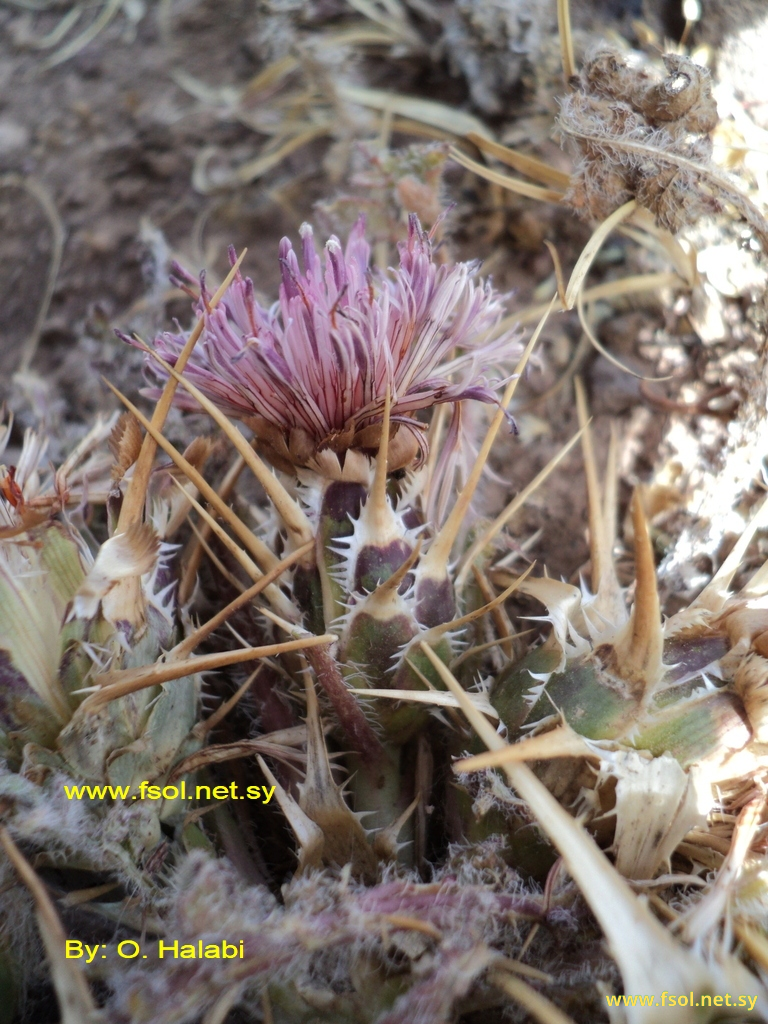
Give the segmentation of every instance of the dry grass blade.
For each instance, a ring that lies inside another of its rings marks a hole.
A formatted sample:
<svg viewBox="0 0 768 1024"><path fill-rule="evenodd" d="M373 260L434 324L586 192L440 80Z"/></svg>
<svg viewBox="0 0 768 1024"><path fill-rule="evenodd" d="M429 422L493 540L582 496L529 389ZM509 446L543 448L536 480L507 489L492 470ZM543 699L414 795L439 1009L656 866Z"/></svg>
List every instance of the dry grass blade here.
<svg viewBox="0 0 768 1024"><path fill-rule="evenodd" d="M143 345L145 351L178 383L194 398L222 430L266 492L284 522L289 533L296 544L304 544L313 537L312 527L300 506L291 496L272 471L265 465L239 430L212 402L177 370L165 362L149 346Z"/></svg>
<svg viewBox="0 0 768 1024"><path fill-rule="evenodd" d="M768 938L759 930L751 925L737 919L733 925L735 934L752 958L764 971L768 971Z"/></svg>
<svg viewBox="0 0 768 1024"><path fill-rule="evenodd" d="M519 959L514 959L506 957L497 962L497 970L502 971L507 971L537 980L549 985L554 982L553 976L530 966L524 963ZM524 945L520 955L525 955L526 949ZM534 927L537 931L539 927L537 923Z"/></svg>
<svg viewBox="0 0 768 1024"><path fill-rule="evenodd" d="M562 307L566 308L565 288L564 277L561 262L556 248L553 243L545 239L544 243L552 257L554 267L557 286L557 292L559 301Z"/></svg>
<svg viewBox="0 0 768 1024"><path fill-rule="evenodd" d="M443 941L443 933L439 931L436 927L426 922L410 916L401 914L385 914L381 916L382 922L389 925L398 930L408 930L417 931L437 941Z"/></svg>
<svg viewBox="0 0 768 1024"><path fill-rule="evenodd" d="M606 534L603 520L596 460L589 421L584 385L578 376L574 381L579 422L582 432L582 443L588 498L588 510L590 549L592 568L593 591L602 579L607 560L611 561L612 537L610 549L604 550L602 539ZM613 534L613 526L609 523L609 529Z"/></svg>
<svg viewBox="0 0 768 1024"><path fill-rule="evenodd" d="M492 984L501 989L508 995L522 1006L541 1024L574 1024L572 1018L566 1015L548 999L525 982L508 974L495 971L488 977Z"/></svg>
<svg viewBox="0 0 768 1024"><path fill-rule="evenodd" d="M581 326L590 343L602 356L619 369L633 377L649 382L662 382L672 379L671 375L656 377L649 377L632 370L609 352L600 342L595 335L588 321L584 307L584 293L580 291L576 297L576 308Z"/></svg>
<svg viewBox="0 0 768 1024"><path fill-rule="evenodd" d="M67 937L51 899L42 882L22 854L5 828L0 828L0 843L15 869L33 896L39 928L50 966L54 986L58 998L61 1015L61 1024L86 1024L101 1018L93 999L80 966L67 958L65 954Z"/></svg>
<svg viewBox="0 0 768 1024"><path fill-rule="evenodd" d="M45 187L32 177L10 173L0 177L0 188L18 188L26 191L38 201L49 223L52 233L52 246L45 288L31 332L22 345L18 369L22 372L27 371L37 350L40 335L48 313L61 263L65 238L65 229L53 199Z"/></svg>
<svg viewBox="0 0 768 1024"><path fill-rule="evenodd" d="M581 429L571 438L527 486L515 497L484 532L477 538L463 557L460 570L456 578L456 586L459 591L464 585L475 560L488 544L490 544L505 525L543 483L579 440L583 433Z"/></svg>
<svg viewBox="0 0 768 1024"><path fill-rule="evenodd" d="M597 285L583 291L583 299L585 303L616 298L666 288L689 288L686 279L674 272L665 271L646 274L631 275ZM516 324L524 326L537 322L546 308L546 304L537 304L522 310L518 313L505 319L497 326L496 331L505 330ZM555 308L556 312L566 309L563 305Z"/></svg>
<svg viewBox="0 0 768 1024"><path fill-rule="evenodd" d="M633 215L631 225L623 224L619 229L620 233L632 239L645 248L650 248L667 257L672 265L691 288L695 286L699 279L697 268L697 253L693 245L688 252L668 229L657 225L653 214L640 206Z"/></svg>
<svg viewBox="0 0 768 1024"><path fill-rule="evenodd" d="M158 442L157 436L162 430L171 407L177 384L175 378L169 378L155 407L151 423L152 431L144 424L147 431L139 457L136 463L130 485L124 499L117 524L116 533L124 532L133 522L140 521ZM182 372L191 355L194 348L204 329L205 319L203 315L198 320L176 362L177 371ZM236 275L248 249L244 249L224 280L211 298L208 304L211 309L216 307ZM123 396L115 392L124 401Z"/></svg>
<svg viewBox="0 0 768 1024"><path fill-rule="evenodd" d="M120 883L116 882L108 882L101 885L92 886L84 889L71 891L57 901L61 907L75 907L83 905L96 900L100 897L119 888Z"/></svg>
<svg viewBox="0 0 768 1024"><path fill-rule="evenodd" d="M570 177L567 173L557 170L539 159L518 152L475 132L468 132L465 138L482 151L527 176L558 189L564 193L568 189L570 182Z"/></svg>
<svg viewBox="0 0 768 1024"><path fill-rule="evenodd" d="M576 73L576 66L571 25L569 0L557 0L558 31L563 69L564 78L567 85Z"/></svg>
<svg viewBox="0 0 768 1024"><path fill-rule="evenodd" d="M83 12L83 5L77 3L63 15L57 25L42 37L31 38L27 45L37 49L49 49L58 45L71 29L77 24Z"/></svg>
<svg viewBox="0 0 768 1024"><path fill-rule="evenodd" d="M226 1019L231 1011L238 1001L242 993L243 987L243 983L238 983L227 988L206 1014L202 1021L202 1024L225 1024Z"/></svg>
<svg viewBox="0 0 768 1024"><path fill-rule="evenodd" d="M96 37L112 20L124 5L125 0L108 0L92 23L79 35L65 45L44 62L43 68L49 69L66 61L76 55Z"/></svg>
<svg viewBox="0 0 768 1024"><path fill-rule="evenodd" d="M204 655L170 663L161 662L136 669L128 669L105 673L97 678L100 688L88 696L76 713L80 715L96 711L107 703L127 694L187 676L196 675L227 666L261 658L272 657L321 645L328 645L336 641L336 637L328 634L309 636L287 642Z"/></svg>
<svg viewBox="0 0 768 1024"><path fill-rule="evenodd" d="M346 0L351 7L371 21L384 27L393 35L394 39L420 48L423 44L419 36L411 27L407 19L406 9L398 4L384 3L387 13L383 12L372 0Z"/></svg>
<svg viewBox="0 0 768 1024"><path fill-rule="evenodd" d="M252 100L262 92L274 89L289 75L300 67L300 62L297 56L291 54L280 58L272 62L250 79L243 89L242 94L242 99Z"/></svg>
<svg viewBox="0 0 768 1024"><path fill-rule="evenodd" d="M330 133L333 124L329 121L303 129L277 145L270 145L257 156L235 167L231 172L217 175L213 178L209 176L208 168L211 158L218 153L215 147L207 147L199 152L194 162L192 179L195 190L204 195L252 183L280 164L291 154L314 140Z"/></svg>
<svg viewBox="0 0 768 1024"><path fill-rule="evenodd" d="M464 136L471 132L486 136L492 136L490 130L481 122L470 114L439 102L395 94L385 91L344 84L337 86L337 93L342 99L381 111L390 111L394 114L438 128L455 136Z"/></svg>
<svg viewBox="0 0 768 1024"><path fill-rule="evenodd" d="M625 203L617 209L596 228L583 250L573 270L566 292L566 308L571 310L574 306L578 295L582 289L584 281L597 254L611 231L629 217L637 207L637 201L633 199Z"/></svg>
<svg viewBox="0 0 768 1024"><path fill-rule="evenodd" d="M233 760L254 757L258 754L292 762L306 761L306 756L303 752L271 742L267 736L237 741L230 743L209 745L187 757L174 766L173 770L168 777L167 784L172 785L183 776L209 765L223 763Z"/></svg>
<svg viewBox="0 0 768 1024"><path fill-rule="evenodd" d="M525 197L548 202L560 202L564 196L563 192L538 186L509 176L493 170L473 160L455 147L451 147L449 154L454 161L484 179Z"/></svg>
<svg viewBox="0 0 768 1024"><path fill-rule="evenodd" d="M617 578L613 556L613 551L616 535L617 505L616 433L612 422L608 457L605 474L604 493L601 497L597 466L588 413L586 394L581 378L575 377L575 388L579 423L583 431L582 443L588 498L589 536L592 590L595 595L593 608L610 621L616 623L623 621L625 614L624 598Z"/></svg>

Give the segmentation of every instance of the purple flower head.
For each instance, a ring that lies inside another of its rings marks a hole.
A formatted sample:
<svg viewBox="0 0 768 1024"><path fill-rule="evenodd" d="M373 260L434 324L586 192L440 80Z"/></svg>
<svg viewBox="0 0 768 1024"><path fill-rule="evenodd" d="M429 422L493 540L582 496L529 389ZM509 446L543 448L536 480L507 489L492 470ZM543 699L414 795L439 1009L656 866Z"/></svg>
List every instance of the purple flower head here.
<svg viewBox="0 0 768 1024"><path fill-rule="evenodd" d="M317 452L327 447L341 455L351 448L373 453L378 449L386 390L390 390L393 432L389 452L390 471L422 459L426 448L423 427L414 414L435 404L467 400L496 401L492 385L481 375L491 364L510 358L510 334L487 343L479 339L498 323L504 309L490 285L473 281L477 263L434 264L430 237L411 215L407 240L399 246L399 267L386 275L370 269L370 248L364 236L364 219L357 220L344 251L336 236L326 242L324 263L319 257L310 225L301 225L303 271L289 239L282 239L279 250L282 278L278 302L267 310L257 302L252 282L238 275L215 310L208 310L203 279L197 313L205 317L205 328L185 371L189 379L227 414L245 421L257 434L260 449L277 467L289 470L309 463ZM187 339L181 334L162 333L155 343L160 356L173 365ZM148 359L147 372L161 382L162 375ZM179 393L179 404L196 409L194 401Z"/></svg>

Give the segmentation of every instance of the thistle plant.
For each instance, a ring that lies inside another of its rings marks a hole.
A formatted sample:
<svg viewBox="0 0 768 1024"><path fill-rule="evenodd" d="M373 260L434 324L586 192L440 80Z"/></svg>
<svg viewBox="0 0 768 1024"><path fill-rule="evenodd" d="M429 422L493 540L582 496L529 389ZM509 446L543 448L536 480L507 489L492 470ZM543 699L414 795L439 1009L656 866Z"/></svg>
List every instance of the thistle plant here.
<svg viewBox="0 0 768 1024"><path fill-rule="evenodd" d="M375 334L360 329L362 299L347 312L347 280L368 283L366 310L377 310L390 300L386 279L372 292L367 276L339 270L339 248L327 247L325 288L305 229L304 274L283 245L284 282L279 306L270 315L257 307L249 283L233 282L234 298L209 315L204 287L200 294L201 348L183 374L173 364L189 343L181 336L163 336L146 358L151 377L181 385L183 403L206 409L233 442L273 503L274 516L261 524L269 544L241 538L268 578L271 564L265 555L279 549L295 558L291 581L270 596L264 588L263 618L297 638L319 640L285 667L306 713L306 769L298 783L260 756L260 772L275 788L278 802L297 840L298 873L285 891L286 907L259 910L261 942L253 944L245 975L260 982L270 1009L287 1022L321 1006L336 1019L446 1020L450 1003L482 978L525 1003L531 993L496 970L499 935L470 938L453 916L455 948L441 934L440 956L466 967L446 1002L438 999L440 967L423 990L416 982L412 962L400 987L389 988L384 949L345 928L329 937L347 996L331 1000L330 966L318 962L313 931L332 895L334 870L343 869L362 887L341 902L359 923L367 893L371 900L386 900L385 864L418 862L419 824L408 832L409 815L420 805L419 786L432 783L419 756L435 733L427 729L427 715L436 709L462 709L490 750L454 766L476 802L458 797L452 819L464 864L507 860L519 886L523 875L538 874L543 882L555 856L549 856L533 821L561 856L603 928L628 992L657 988L714 995L737 989L751 995L752 1009L767 997L758 981L731 954L723 909L735 898L742 908L743 933L752 937L760 917L748 908L760 903L759 867L745 869L757 821L758 786L747 784L766 768L758 733L765 679L762 569L740 596L726 591L761 518L758 517L698 603L662 626L653 556L639 496L633 506L636 586L630 607L613 568L616 517L615 447L609 457L604 493L600 493L583 396L579 396L589 495L593 593L529 573L523 579L493 567L491 541L511 513L508 508L490 528L459 536L477 480L515 382L507 385L472 473L443 523L431 513L430 477L420 476L431 463L450 466L462 399L492 397L485 384L466 378L452 390L433 362L425 376L397 377L397 364L365 389L367 367L377 364L343 357L362 335L376 354ZM471 660L459 657L459 636L517 589L544 602L552 625L550 638L496 674L489 692L472 692ZM697 900L687 892L677 940L639 903L623 878L650 883L677 856L695 864L710 816L739 808L729 871ZM357 392L367 396L366 415L356 415L353 405L323 403L315 382L315 407L324 411L316 434L307 430L306 409L280 407L272 422L264 414L281 387L283 395L313 395L311 378L333 382L332 395ZM154 978L153 1006L163 1006L163 1021L187 1020L177 990L191 975L171 969ZM444 452L435 453L435 425L425 432L412 412L443 399L456 405ZM244 975L195 971L195 991L208 997ZM326 377L294 354L310 350L323 329L328 349L339 356L324 364ZM216 495L143 417L148 431L211 501ZM305 922L292 916L293 898L303 892L319 902ZM354 774L344 793L332 769L329 751L342 750L346 772ZM456 719L441 736L457 752L470 743ZM276 957L287 965L284 983L266 980L263 965ZM427 240L413 221L404 256L419 244L430 268ZM499 350L474 349L452 359L453 370ZM255 432L251 446L220 406L246 420ZM122 1006L135 1005L140 979L130 974ZM201 919L184 918L189 937L213 930ZM396 840L413 836L416 856L398 851ZM179 894L174 913L184 915L196 903ZM426 891L400 894L402 908L412 896L426 908ZM359 970L364 960L376 979L370 991ZM486 603L488 580L507 589ZM659 1019L653 1011L628 1012L628 1020ZM401 390L403 379L422 382L415 396ZM322 994L307 989L307 978L323 977ZM698 1019L693 1010L677 1014L682 1023ZM356 815L369 812L367 835ZM515 792L493 773L501 767ZM225 337L231 356L218 357ZM613 851L614 867L599 847Z"/></svg>
<svg viewBox="0 0 768 1024"><path fill-rule="evenodd" d="M600 297L696 285L695 256L670 237L706 216L734 211L766 246L763 216L711 161L717 114L708 73L682 54L664 56L665 71L633 67L612 49L596 52L576 74L565 2L558 2L567 94L557 124L575 159L572 175L498 144L475 120L434 104L346 85L334 92L384 111L379 139L411 115L465 133L472 144L540 185L501 174L446 146L374 158L362 186L388 240L401 228L401 206L422 209L430 233L411 215L395 269L373 268L364 222L358 219L344 247L334 236L319 254L309 225L279 247L281 286L275 305L262 304L232 251L230 273L216 292L177 265L174 281L193 298L196 324L143 343L151 415L119 396L128 412L94 428L58 470L45 469L45 439L29 431L15 464L0 468L0 1013L40 979L41 941L65 1024L223 1024L229 1016L287 1024L425 1024L530 1017L553 1024L603 1020L605 993L691 995L685 1004L613 1006L611 1024L695 1024L768 1019L768 867L763 823L768 752L768 562L744 582L749 545L768 522L768 502L761 503L727 559L694 602L664 621L641 487L630 504L634 580L622 588L616 566L618 503L617 445L612 441L601 487L583 392L576 384L580 431L489 525L475 509L482 474L500 430L516 428L507 410L541 328L523 351L500 297L470 263L452 264L439 242L439 175L447 156L500 185L600 221L566 285L554 250L558 300L577 314L593 344L585 277L609 230L632 221L628 236L660 242L677 273L645 273L598 286ZM556 581L540 564L514 574L497 552L517 540L504 529L536 487L581 440L589 499L590 584ZM171 405L211 417L217 438L195 437L182 453L163 434ZM230 775L268 788L275 801L260 819L207 785ZM268 164L333 124L334 111L282 146L270 113ZM121 937L148 949L160 940L195 954L120 961ZM241 94L253 120L253 97L287 75L293 56L272 65ZM539 628L513 636L511 595L535 602ZM413 41L394 4L379 18L374 38ZM66 958L66 938L95 943L107 953L87 964ZM238 956L196 955L210 945L240 947ZM11 432L0 423L0 457Z"/></svg>
<svg viewBox="0 0 768 1024"><path fill-rule="evenodd" d="M0 662L6 767L1 778L5 853L30 889L65 1023L174 1024L223 1018L237 1000L272 1020L440 1024L461 1006L502 1009L510 998L545 1019L560 1020L563 1012L531 985L552 985L552 976L511 958L525 951L523 927L544 924L559 937L546 965L560 973L558 997L579 1020L597 1016L597 982L633 993L665 989L701 997L743 992L756 1021L768 1006L762 983L732 953L729 908L748 954L764 965L764 859L750 851L760 823L768 667L765 566L735 595L728 591L767 503L699 599L663 625L642 499L633 503L636 581L631 602L619 584L613 560L617 511L614 445L601 493L582 393L579 433L490 526L471 512L481 474L539 330L521 353L516 335L499 330L502 302L469 264L434 264L431 237L412 218L396 271L372 271L361 223L344 250L331 238L322 263L305 226L302 267L288 242L281 243L282 287L277 305L262 308L237 259L215 295L178 268L179 281L194 294L198 319L190 334L164 334L145 350L155 409L150 419L123 397L128 412L116 425L99 429L48 483L40 484L41 442L30 434L20 461L0 478L6 526L0 539ZM517 577L495 563L494 539L521 503L581 437L584 448L590 506L591 592L529 571ZM85 891L90 910L145 942L147 934L189 946L242 942L243 954L228 962L198 957L110 969L107 1004L98 1009L81 966L66 962L57 911L19 847L43 864L107 875L118 904L100 903L98 884ZM247 776L268 784L295 840L278 901L238 833L233 812L165 794L167 787L204 778L223 762L257 757ZM211 744L211 733L246 695L252 676L205 718L199 701L210 672L252 661L268 662L293 712L286 727ZM172 401L210 416L238 455L219 489L206 474L210 442L197 437L182 454L162 434ZM727 818L733 843L718 875L698 896L691 886L677 895L673 935L628 886L681 884L718 846L711 821ZM515 656L501 607L516 590L544 603L552 633ZM184 583L204 549L238 593L196 626L194 589ZM65 783L157 784L164 797L137 801L107 793L84 805L61 797ZM469 472L461 472L466 402L490 405L492 420ZM254 523L227 503L235 480L248 468L270 502ZM475 685L485 649L473 629L488 614L498 625L497 643L509 651L488 685ZM18 974L13 952L30 916L4 900L4 966ZM593 950L590 970L564 981L559 962L566 935ZM244 609L258 625L258 643L222 641L221 629ZM603 931L616 966L598 950L598 933L555 860L558 853ZM77 512L86 493L104 503L99 542ZM199 519L187 550L170 543L193 510ZM629 1024L665 1019L653 1007L628 1007ZM473 755L453 765L461 786L445 785L449 759L474 744ZM715 1017L680 1007L672 1018L684 1024ZM443 818L430 829L425 804L440 801ZM427 882L428 844L443 844ZM180 575L188 603L178 607L175 584ZM100 446L109 434L109 467Z"/></svg>
<svg viewBox="0 0 768 1024"><path fill-rule="evenodd" d="M252 283L238 274L216 310L208 313L204 279L197 308L205 326L182 379L181 404L239 418L254 431L256 449L283 477L259 475L273 500L276 520L271 527L288 549L311 541L312 550L294 572L288 628L333 633L334 648L316 648L305 655L337 716L343 740L350 748L354 810L367 813L366 825L382 830L393 826L416 796L412 775L404 769L404 751L424 728L427 711L364 698L363 689L407 691L441 683L418 646L427 635L448 659L457 609L448 564L463 517L453 516L440 528L433 515L440 498L437 478L452 487L461 434L462 404L473 399L496 405L495 382L487 378L494 364L509 367L520 346L510 332L481 343L502 316L502 302L489 286L474 282L475 264L436 265L430 237L412 215L397 267L389 276L372 270L362 219L355 226L344 251L335 237L326 244L323 267L308 224L301 229L303 269L287 239L280 246L282 277L279 303L267 311L256 300ZM165 380L185 344L184 335L163 334L147 364L149 375ZM428 427L416 414L444 403L453 409L440 452L431 463Z"/></svg>

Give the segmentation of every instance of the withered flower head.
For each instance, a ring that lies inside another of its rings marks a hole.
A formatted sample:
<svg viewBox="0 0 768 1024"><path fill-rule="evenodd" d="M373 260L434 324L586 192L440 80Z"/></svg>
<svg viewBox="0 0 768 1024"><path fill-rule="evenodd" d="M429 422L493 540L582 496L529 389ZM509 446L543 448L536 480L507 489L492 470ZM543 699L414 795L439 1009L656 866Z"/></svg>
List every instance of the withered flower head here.
<svg viewBox="0 0 768 1024"><path fill-rule="evenodd" d="M328 448L341 455L351 449L377 451L386 391L391 394L393 434L389 449L390 471L417 462L427 449L422 426L413 414L439 403L455 403L468 399L495 402L494 391L481 372L510 353L510 334L488 342L479 339L500 320L504 307L489 284L472 281L478 264L437 265L433 262L431 238L411 215L407 241L399 245L399 267L386 275L370 268L370 248L364 236L364 219L357 220L344 251L336 236L327 241L323 267L308 223L301 226L303 271L288 238L281 240L279 252L282 278L278 302L267 310L257 301L252 281L238 275L215 310L209 310L203 278L197 313L205 318L205 328L185 372L190 381L229 415L241 419L253 429L265 454L277 467L288 470L310 463L317 453ZM160 356L173 365L187 338L182 334L163 333L155 343ZM198 408L192 399L180 393L178 402L188 408ZM148 373L162 381L162 373L148 360Z"/></svg>

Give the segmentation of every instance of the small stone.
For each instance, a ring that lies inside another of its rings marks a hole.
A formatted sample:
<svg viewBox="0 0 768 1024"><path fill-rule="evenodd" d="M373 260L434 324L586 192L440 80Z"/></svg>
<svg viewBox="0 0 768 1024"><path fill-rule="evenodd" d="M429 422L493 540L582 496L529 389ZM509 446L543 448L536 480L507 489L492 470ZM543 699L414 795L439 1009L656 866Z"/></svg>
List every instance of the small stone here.
<svg viewBox="0 0 768 1024"><path fill-rule="evenodd" d="M4 155L9 154L27 147L29 143L29 132L25 127L17 122L6 118L0 119L0 155Z"/></svg>

